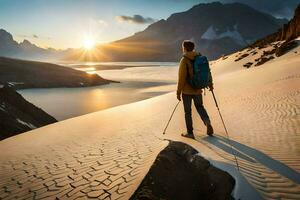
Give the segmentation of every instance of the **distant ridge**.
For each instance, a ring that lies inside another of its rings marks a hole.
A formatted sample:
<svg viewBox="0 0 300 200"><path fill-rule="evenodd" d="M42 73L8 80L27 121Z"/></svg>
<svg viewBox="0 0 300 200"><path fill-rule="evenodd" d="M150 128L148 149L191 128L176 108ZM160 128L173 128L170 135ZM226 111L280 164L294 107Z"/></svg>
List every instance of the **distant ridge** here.
<svg viewBox="0 0 300 200"><path fill-rule="evenodd" d="M48 60L55 57L57 59L61 58L61 53L63 52L52 49L45 49L37 46L33 44L28 40L25 40L20 43L16 42L13 38L12 34L3 29L0 29L0 56L7 57L24 59L35 60Z"/></svg>
<svg viewBox="0 0 300 200"><path fill-rule="evenodd" d="M26 40L19 44L13 38L11 34L0 28L0 56L36 60L61 60L102 61L178 61L181 55L180 44L185 39L189 39L195 42L198 50L212 59L218 58L222 55L234 52L252 43L258 39L277 31L288 20L282 19L278 19L268 14L256 10L246 5L239 3L222 4L218 2L213 3L199 4L184 12L176 13L172 14L169 18L160 20L148 26L145 30L136 33L132 36L112 42L108 44L96 46L94 53L85 52L81 49L70 49L64 50L44 49L37 46Z"/></svg>
<svg viewBox="0 0 300 200"><path fill-rule="evenodd" d="M113 42L108 45L100 47L100 51L107 55L108 59L115 61L177 61L180 57L181 53L180 44L185 39L189 39L195 42L198 50L202 53L206 55L211 59L215 59L224 54L228 54L234 52L263 37L278 30L288 20L277 19L270 15L263 13L243 4L239 3L224 4L217 2L205 4L199 4L184 12L172 14L168 19L159 21L150 25L143 31L137 33L130 37Z"/></svg>

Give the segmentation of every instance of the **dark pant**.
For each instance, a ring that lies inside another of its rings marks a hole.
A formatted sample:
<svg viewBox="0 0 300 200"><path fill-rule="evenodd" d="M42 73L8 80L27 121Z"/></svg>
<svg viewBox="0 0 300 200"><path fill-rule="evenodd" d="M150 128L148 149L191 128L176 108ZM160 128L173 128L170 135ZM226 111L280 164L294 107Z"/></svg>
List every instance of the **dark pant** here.
<svg viewBox="0 0 300 200"><path fill-rule="evenodd" d="M210 124L210 120L208 115L203 105L202 95L192 95L182 94L183 106L184 104L185 119L187 131L189 133L193 133L193 129L192 114L191 104L193 99L193 101L197 111L205 125Z"/></svg>

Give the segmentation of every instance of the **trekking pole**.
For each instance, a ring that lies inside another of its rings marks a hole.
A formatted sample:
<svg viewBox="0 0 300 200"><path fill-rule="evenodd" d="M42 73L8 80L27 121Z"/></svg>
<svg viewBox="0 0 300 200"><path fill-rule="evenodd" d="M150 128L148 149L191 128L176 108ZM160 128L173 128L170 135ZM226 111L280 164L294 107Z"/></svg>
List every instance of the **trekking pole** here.
<svg viewBox="0 0 300 200"><path fill-rule="evenodd" d="M233 150L233 148L228 132L224 121L218 105L215 95L213 91L214 90L211 90L216 106L218 110L218 112L219 114L223 125L227 136L229 142L232 150L232 152L234 156L238 171L240 171L240 170L237 158Z"/></svg>
<svg viewBox="0 0 300 200"><path fill-rule="evenodd" d="M173 116L180 102L179 100L175 107L169 119L165 128L163 132L164 135L166 131Z"/></svg>

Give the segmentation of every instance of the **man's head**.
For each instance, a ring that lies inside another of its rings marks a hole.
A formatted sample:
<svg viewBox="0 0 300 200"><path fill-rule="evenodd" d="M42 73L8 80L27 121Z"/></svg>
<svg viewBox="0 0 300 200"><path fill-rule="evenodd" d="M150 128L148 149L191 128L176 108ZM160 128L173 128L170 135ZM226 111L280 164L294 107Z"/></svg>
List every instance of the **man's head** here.
<svg viewBox="0 0 300 200"><path fill-rule="evenodd" d="M184 53L186 52L190 52L194 50L195 46L195 45L192 41L188 40L184 40L182 44L182 49Z"/></svg>

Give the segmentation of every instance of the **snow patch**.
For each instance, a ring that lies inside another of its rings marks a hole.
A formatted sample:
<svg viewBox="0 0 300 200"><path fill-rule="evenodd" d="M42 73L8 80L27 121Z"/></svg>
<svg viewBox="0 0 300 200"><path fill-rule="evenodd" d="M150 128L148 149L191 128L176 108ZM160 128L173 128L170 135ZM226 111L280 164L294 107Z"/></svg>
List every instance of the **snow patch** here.
<svg viewBox="0 0 300 200"><path fill-rule="evenodd" d="M19 118L15 119L18 120L16 121L32 129L35 129L36 127L30 123L25 122L19 119Z"/></svg>
<svg viewBox="0 0 300 200"><path fill-rule="evenodd" d="M9 82L7 83L11 86L17 85L21 85L25 83L23 82Z"/></svg>
<svg viewBox="0 0 300 200"><path fill-rule="evenodd" d="M201 37L202 39L213 40L219 39L227 37L234 39L238 44L245 45L245 41L243 37L241 35L237 30L237 25L235 25L234 28L234 30L232 31L228 29L227 30L227 31L220 34L217 34L217 29L212 26L210 26L207 30Z"/></svg>
<svg viewBox="0 0 300 200"><path fill-rule="evenodd" d="M210 26L207 30L202 36L201 38L203 39L212 40L217 39L217 35L215 29L214 30L213 26Z"/></svg>
<svg viewBox="0 0 300 200"><path fill-rule="evenodd" d="M5 104L3 103L1 103L0 106L0 110L4 111L5 112L6 112L5 108Z"/></svg>

